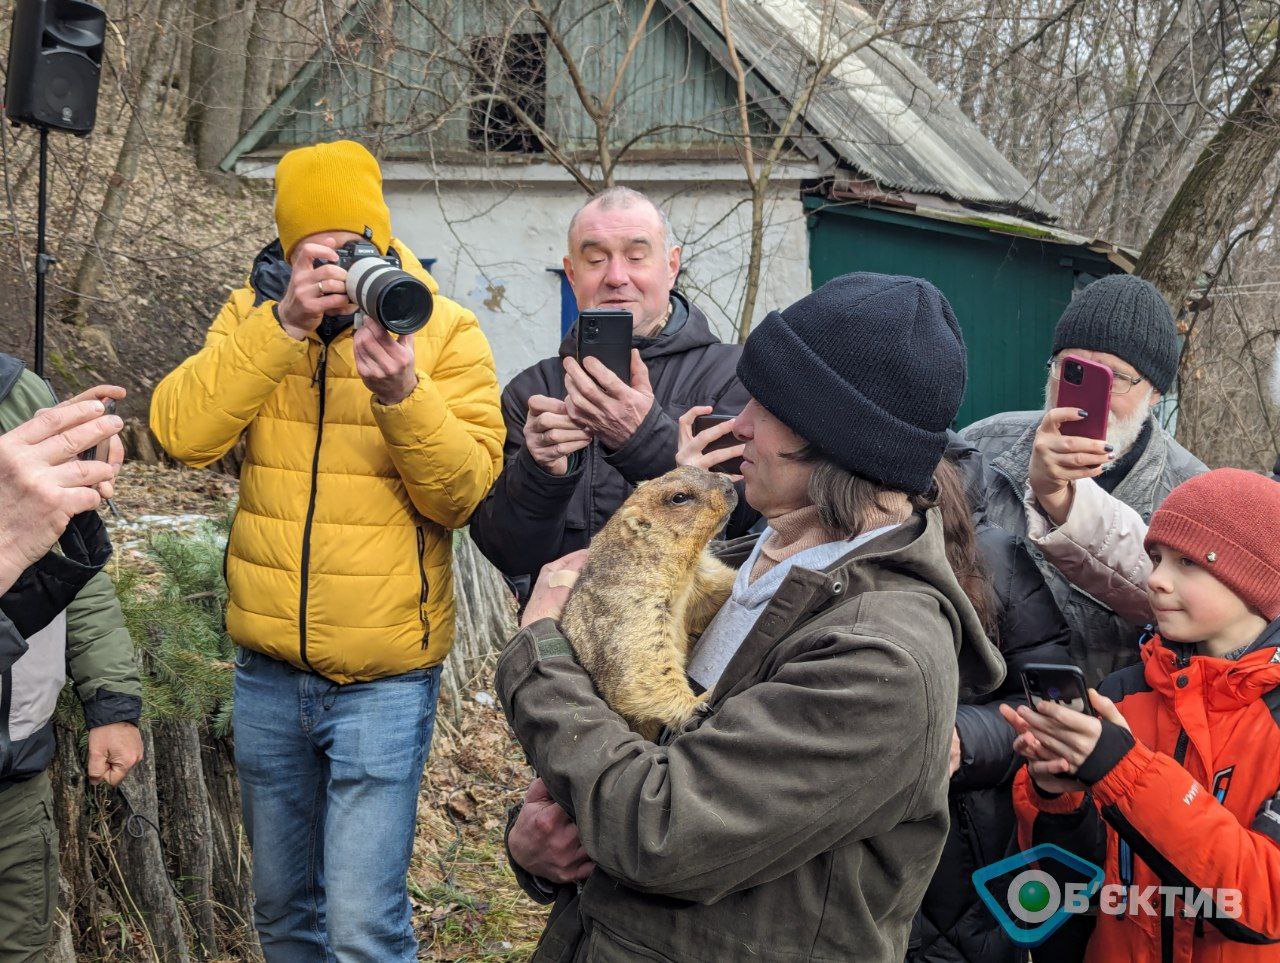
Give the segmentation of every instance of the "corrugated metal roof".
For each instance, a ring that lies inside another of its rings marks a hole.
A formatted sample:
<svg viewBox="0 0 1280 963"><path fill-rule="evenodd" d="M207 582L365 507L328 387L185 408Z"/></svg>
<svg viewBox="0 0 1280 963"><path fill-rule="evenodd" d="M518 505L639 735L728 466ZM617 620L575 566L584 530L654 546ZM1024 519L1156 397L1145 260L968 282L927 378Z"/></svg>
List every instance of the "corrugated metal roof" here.
<svg viewBox="0 0 1280 963"><path fill-rule="evenodd" d="M817 89L804 115L808 128L842 161L886 188L940 195L971 203L1011 206L1041 217L1056 217L1056 208L1044 199L894 40L880 34L884 27L850 0L726 0L735 47L746 68L780 100L789 103L804 92L816 63L836 61L828 79ZM669 9L698 33L710 28L722 40L720 0L664 0Z"/></svg>
<svg viewBox="0 0 1280 963"><path fill-rule="evenodd" d="M734 43L748 71L748 95L776 123L787 114L795 97L803 96L816 62L836 60L828 78L816 90L790 140L803 153L850 168L885 189L935 195L964 203L994 206L1040 220L1057 216L1054 209L892 39L880 35L881 25L852 0L727 0ZM241 156L297 128L282 144L315 140L326 126L317 110L301 109L294 103L313 82L322 83L326 57L320 49L222 160L222 169L229 170ZM725 70L731 70L721 29L720 0L662 0L671 13ZM642 45L631 73L648 77L659 67L646 67L647 46L679 48L669 38ZM340 35L360 29L357 3L341 21ZM671 104L652 105L671 120ZM576 139L568 129L556 132L573 143Z"/></svg>

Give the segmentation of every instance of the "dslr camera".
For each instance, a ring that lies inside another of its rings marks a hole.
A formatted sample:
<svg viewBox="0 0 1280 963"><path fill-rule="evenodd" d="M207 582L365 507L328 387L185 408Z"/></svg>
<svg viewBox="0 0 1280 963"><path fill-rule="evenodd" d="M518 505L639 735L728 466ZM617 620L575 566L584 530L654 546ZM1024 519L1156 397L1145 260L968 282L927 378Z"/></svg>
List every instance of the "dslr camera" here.
<svg viewBox="0 0 1280 963"><path fill-rule="evenodd" d="M315 267L327 263L335 263L346 271L346 289L349 300L359 308L354 325L359 328L363 316L368 316L395 335L410 335L424 327L430 318L433 308L433 297L426 285L401 269L399 258L393 249L384 256L371 242L352 240L337 248L338 262L314 261Z"/></svg>

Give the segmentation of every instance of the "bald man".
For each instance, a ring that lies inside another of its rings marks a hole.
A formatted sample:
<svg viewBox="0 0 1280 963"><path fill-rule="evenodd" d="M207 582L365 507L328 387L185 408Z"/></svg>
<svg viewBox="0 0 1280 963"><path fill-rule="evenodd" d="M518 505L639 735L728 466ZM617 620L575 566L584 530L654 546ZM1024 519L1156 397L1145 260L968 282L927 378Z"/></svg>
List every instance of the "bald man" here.
<svg viewBox="0 0 1280 963"><path fill-rule="evenodd" d="M585 546L638 484L675 468L679 417L693 406L706 406L717 414L737 415L749 400L735 373L741 347L720 342L704 313L675 288L682 256L663 211L646 196L627 187L612 187L591 198L570 220L564 269L580 309L595 308L627 311L632 315L633 347L630 380L622 381L592 358L583 367L575 361L576 327L564 338L557 355L521 372L503 391L502 407L507 429L503 471L497 484L472 517L469 532L481 550L512 582L523 603L541 565ZM730 536L745 533L759 517L742 498L727 531Z"/></svg>

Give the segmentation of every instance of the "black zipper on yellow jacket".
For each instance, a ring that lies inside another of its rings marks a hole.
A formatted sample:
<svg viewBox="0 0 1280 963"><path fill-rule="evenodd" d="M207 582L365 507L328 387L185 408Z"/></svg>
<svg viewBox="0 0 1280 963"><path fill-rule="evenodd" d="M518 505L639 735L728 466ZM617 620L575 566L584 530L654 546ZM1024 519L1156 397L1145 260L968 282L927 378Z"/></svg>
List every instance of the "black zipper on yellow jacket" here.
<svg viewBox="0 0 1280 963"><path fill-rule="evenodd" d="M309 501L303 531L300 570L299 645L301 660L309 669L311 665L307 652L307 621L308 589L311 535L318 489L318 468L323 435L326 395L328 342L322 344L320 357L311 383L319 388L319 410L314 451L311 469Z"/></svg>
<svg viewBox="0 0 1280 963"><path fill-rule="evenodd" d="M424 628L423 632L422 649L426 650L429 644L430 636L430 625L427 607L429 589L424 557L426 537L423 527L420 523L416 528L417 538L416 542L417 550L417 562L420 581L419 616Z"/></svg>

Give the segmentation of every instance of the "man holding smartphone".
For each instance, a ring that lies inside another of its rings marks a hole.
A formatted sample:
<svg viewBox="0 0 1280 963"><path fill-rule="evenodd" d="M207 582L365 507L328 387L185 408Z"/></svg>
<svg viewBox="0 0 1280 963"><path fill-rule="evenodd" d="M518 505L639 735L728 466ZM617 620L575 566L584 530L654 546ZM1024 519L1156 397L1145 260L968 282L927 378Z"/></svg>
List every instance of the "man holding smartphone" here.
<svg viewBox="0 0 1280 963"><path fill-rule="evenodd" d="M6 492L0 515L0 961L43 960L57 898L58 839L48 767L55 751L53 712L68 675L82 704L87 735L87 773L91 782L118 785L144 754L140 731L141 691L132 645L113 585L102 569L112 551L106 530L94 509L113 493L113 480L124 457L118 433L123 424L103 403L124 398L123 388L99 385L57 406L48 385L12 356L0 354L0 473ZM89 459L74 457L85 450Z"/></svg>
<svg viewBox="0 0 1280 963"><path fill-rule="evenodd" d="M1036 542L1043 537L1070 538L1069 528L1106 516L1106 503L1123 502L1146 520L1175 486L1206 469L1202 462L1176 442L1154 416L1154 407L1174 385L1179 359L1178 335L1171 313L1158 291L1148 281L1128 275L1113 275L1091 283L1068 304L1055 329L1043 410L998 414L971 425L961 435L983 453L993 470L988 473L989 519L1032 542L1033 552L1071 628L1070 651L1091 685L1138 658L1138 626L1095 597L1075 589L1064 574L1050 564ZM1106 366L1112 375L1104 438L1079 437L1063 432L1063 426L1098 414L1056 403L1061 383L1069 374L1067 356ZM1130 552L1145 557L1140 536L1128 540Z"/></svg>
<svg viewBox="0 0 1280 963"><path fill-rule="evenodd" d="M696 405L723 415L737 415L748 399L735 374L741 348L718 341L704 313L674 288L682 257L663 212L641 192L615 186L590 199L571 219L564 268L581 311L627 312L631 318L630 372L625 381L594 356L579 362L577 325L561 345L558 356L539 362L513 379L503 393L502 406L507 429L503 471L496 486L471 519L470 533L482 552L513 582L523 603L542 564L585 546L637 484L675 468L678 439L677 418ZM729 526L729 535L743 534L758 517L742 500ZM601 315L597 323L602 336L610 323Z"/></svg>

